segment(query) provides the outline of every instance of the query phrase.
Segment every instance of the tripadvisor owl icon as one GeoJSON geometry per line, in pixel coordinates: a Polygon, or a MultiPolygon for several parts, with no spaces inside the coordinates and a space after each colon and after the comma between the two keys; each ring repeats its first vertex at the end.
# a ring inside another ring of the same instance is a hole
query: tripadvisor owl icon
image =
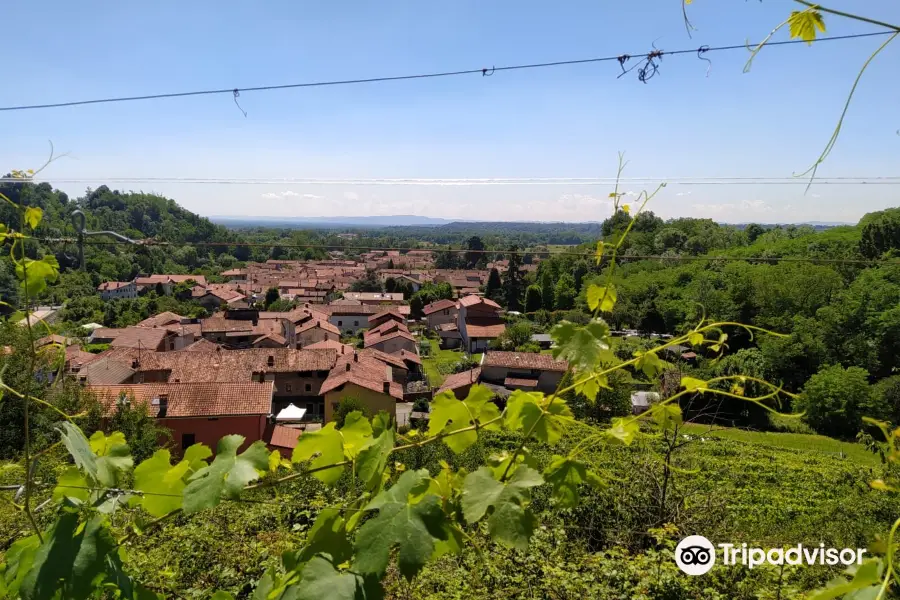
{"type": "Polygon", "coordinates": [[[681,540],[675,548],[675,561],[680,570],[689,575],[701,575],[707,573],[715,563],[716,553],[713,545],[705,536],[691,535],[681,540]]]}

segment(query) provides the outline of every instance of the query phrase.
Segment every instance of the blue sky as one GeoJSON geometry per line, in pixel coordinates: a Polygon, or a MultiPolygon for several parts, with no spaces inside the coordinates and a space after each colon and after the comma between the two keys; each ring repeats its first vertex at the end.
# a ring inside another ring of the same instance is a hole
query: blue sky
{"type": "MultiPolygon", "coordinates": [[[[633,74],[618,79],[616,62],[407,82],[246,93],[240,99],[246,119],[227,95],[0,113],[0,168],[32,168],[45,160],[48,139],[69,155],[47,167],[46,178],[90,180],[57,185],[73,196],[112,177],[307,178],[457,178],[610,177],[615,174],[617,150],[626,150],[630,163],[626,176],[659,179],[682,177],[785,177],[807,168],[827,141],[858,68],[882,38],[765,49],[749,74],[741,74],[747,51],[710,53],[711,67],[691,56],[663,57],[659,75],[644,85],[633,74]]],[[[798,5],[786,0],[745,1],[695,0],[689,10],[698,31],[687,37],[678,0],[538,2],[534,1],[378,2],[43,2],[12,0],[4,9],[7,56],[7,78],[0,90],[0,106],[116,96],[452,70],[647,52],[654,41],[663,51],[759,41],[798,5]]],[[[290,184],[268,185],[137,183],[110,187],[160,192],[203,215],[282,215],[289,216],[417,214],[453,218],[508,220],[599,220],[608,215],[608,186],[375,186],[290,184]]],[[[724,221],[854,221],[866,212],[898,205],[900,186],[817,185],[806,194],[802,185],[669,185],[649,207],[662,216],[702,216],[724,221]]],[[[900,39],[876,59],[859,88],[836,149],[819,172],[821,176],[900,176],[896,67],[900,39]]],[[[900,23],[900,5],[891,0],[866,1],[865,15],[900,23]]],[[[875,27],[826,16],[829,35],[874,31],[875,27]]],[[[859,2],[838,1],[833,8],[860,9],[859,2]]]]}

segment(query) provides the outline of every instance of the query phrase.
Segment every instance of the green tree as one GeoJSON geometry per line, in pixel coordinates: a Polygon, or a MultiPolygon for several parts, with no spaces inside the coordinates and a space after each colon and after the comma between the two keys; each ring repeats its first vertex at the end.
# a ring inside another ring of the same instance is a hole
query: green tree
{"type": "Polygon", "coordinates": [[[569,274],[564,274],[558,279],[554,292],[554,302],[557,310],[569,310],[575,307],[575,299],[577,295],[575,288],[575,282],[573,276],[569,274]]]}
{"type": "Polygon", "coordinates": [[[503,292],[501,279],[498,270],[495,268],[491,268],[485,288],[485,297],[486,297],[492,300],[497,300],[501,298],[503,292]]]}
{"type": "Polygon", "coordinates": [[[372,270],[367,270],[365,276],[351,283],[349,287],[349,291],[354,292],[382,292],[384,291],[382,283],[376,271],[372,270]]]}
{"type": "Polygon", "coordinates": [[[522,307],[521,300],[524,291],[522,273],[520,269],[521,265],[521,254],[519,253],[517,245],[512,245],[509,250],[509,263],[505,279],[503,283],[507,309],[511,311],[520,311],[522,307]]]}
{"type": "Polygon", "coordinates": [[[265,298],[265,307],[267,308],[280,299],[280,295],[277,287],[271,287],[266,291],[265,298]]]}
{"type": "Polygon", "coordinates": [[[542,272],[540,281],[542,304],[544,309],[550,311],[554,310],[554,299],[555,291],[553,274],[548,265],[541,265],[542,272]]]}
{"type": "Polygon", "coordinates": [[[465,268],[473,268],[481,262],[484,262],[485,255],[484,254],[485,246],[479,236],[471,236],[466,242],[467,251],[465,254],[465,268]]]}
{"type": "Polygon", "coordinates": [[[798,403],[798,409],[804,412],[804,419],[817,433],[847,439],[854,437],[862,429],[862,416],[877,418],[883,417],[881,407],[877,406],[873,393],[868,381],[868,371],[858,367],[845,368],[839,365],[833,365],[824,368],[810,378],[804,387],[798,403]]]}
{"type": "Polygon", "coordinates": [[[875,386],[875,398],[885,419],[889,420],[895,427],[900,426],[900,375],[896,375],[879,381],[875,386]]]}
{"type": "Polygon", "coordinates": [[[542,299],[541,288],[536,285],[531,285],[526,289],[524,309],[526,313],[532,313],[541,309],[543,304],[542,299]]]}
{"type": "Polygon", "coordinates": [[[747,236],[748,242],[752,244],[754,242],[764,233],[765,233],[765,229],[760,225],[755,223],[751,223],[746,226],[745,230],[744,230],[747,236]]]}
{"type": "Polygon", "coordinates": [[[356,411],[361,412],[364,416],[369,417],[370,412],[366,404],[356,397],[350,396],[346,396],[339,401],[338,405],[333,414],[333,419],[338,428],[343,427],[346,417],[352,412],[356,411]]]}
{"type": "Polygon", "coordinates": [[[859,247],[861,253],[868,258],[877,258],[886,252],[893,249],[900,249],[900,208],[893,208],[882,211],[867,214],[860,220],[859,225],[862,229],[859,247]]]}

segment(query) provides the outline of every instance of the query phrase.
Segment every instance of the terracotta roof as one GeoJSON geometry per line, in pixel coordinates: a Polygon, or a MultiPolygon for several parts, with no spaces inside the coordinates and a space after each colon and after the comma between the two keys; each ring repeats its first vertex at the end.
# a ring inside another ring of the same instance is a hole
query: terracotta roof
{"type": "Polygon", "coordinates": [[[335,340],[326,340],[318,342],[302,347],[306,350],[327,350],[325,349],[335,350],[339,354],[351,353],[355,351],[354,347],[335,340]]]}
{"type": "MultiPolygon", "coordinates": [[[[344,315],[374,315],[384,310],[384,306],[358,304],[352,305],[336,304],[343,301],[336,301],[336,302],[323,306],[322,310],[327,311],[331,316],[344,315]]],[[[393,306],[401,315],[406,316],[410,315],[410,307],[406,305],[393,306]]]]}
{"type": "Polygon", "coordinates": [[[158,416],[161,397],[165,396],[167,400],[165,418],[222,416],[237,415],[270,415],[274,385],[274,381],[261,382],[195,383],[160,383],[125,385],[86,386],[85,390],[95,396],[105,407],[108,413],[113,412],[116,404],[123,393],[135,402],[146,405],[151,416],[158,416]]]}
{"type": "Polygon", "coordinates": [[[456,308],[456,302],[447,299],[443,299],[426,305],[423,309],[423,314],[427,316],[433,313],[447,309],[456,308]]]}
{"type": "Polygon", "coordinates": [[[136,324],[136,326],[148,328],[159,327],[174,324],[180,324],[184,317],[170,311],[166,311],[150,317],[136,324]]]}
{"type": "Polygon", "coordinates": [[[402,293],[361,292],[345,292],[344,297],[348,299],[363,301],[383,301],[388,302],[395,301],[395,302],[404,300],[404,294],[402,293]]]}
{"type": "Polygon", "coordinates": [[[141,327],[129,327],[121,330],[121,331],[110,344],[111,348],[121,347],[136,348],[143,348],[154,350],[158,348],[170,333],[165,329],[153,329],[141,327]]]}
{"type": "Polygon", "coordinates": [[[450,390],[451,391],[465,386],[474,384],[478,382],[481,375],[481,368],[476,368],[470,370],[450,375],[446,378],[441,386],[437,391],[439,393],[450,390]]]}
{"type": "Polygon", "coordinates": [[[169,371],[169,382],[177,379],[182,382],[213,382],[250,381],[255,373],[282,373],[312,371],[329,371],[334,365],[338,353],[333,350],[299,350],[288,348],[252,348],[239,350],[221,350],[213,352],[179,352],[149,353],[141,358],[139,371],[169,371]]]}
{"type": "Polygon", "coordinates": [[[551,355],[535,353],[494,351],[488,351],[484,356],[482,367],[501,367],[514,369],[519,368],[549,371],[565,372],[568,367],[568,362],[554,360],[551,355]]]}
{"type": "Polygon", "coordinates": [[[98,354],[89,353],[82,350],[77,346],[72,345],[66,349],[66,360],[67,366],[71,369],[78,369],[101,358],[98,354]]]}
{"type": "Polygon", "coordinates": [[[444,323],[439,325],[439,330],[443,332],[444,331],[458,331],[458,325],[455,323],[444,323]]]}
{"type": "Polygon", "coordinates": [[[113,291],[130,285],[134,282],[114,281],[108,281],[102,283],[97,287],[98,291],[113,291]]]}
{"type": "Polygon", "coordinates": [[[393,320],[397,320],[398,322],[405,323],[406,317],[399,312],[395,306],[387,309],[370,316],[369,316],[368,320],[370,324],[386,318],[390,318],[393,317],[393,320]]]}
{"type": "Polygon", "coordinates": [[[391,354],[375,349],[365,349],[360,352],[361,355],[368,356],[397,368],[408,370],[408,368],[402,359],[398,355],[391,354]]]}
{"type": "Polygon", "coordinates": [[[93,331],[91,335],[91,339],[114,339],[120,335],[124,330],[115,328],[102,327],[93,331]]]}
{"type": "Polygon", "coordinates": [[[129,380],[136,373],[127,363],[108,357],[102,357],[83,366],[79,373],[79,377],[89,384],[120,384],[129,380]]]}
{"type": "Polygon", "coordinates": [[[158,283],[179,283],[191,280],[195,281],[197,284],[206,286],[206,277],[202,275],[184,275],[162,274],[154,274],[146,277],[139,277],[134,280],[137,285],[154,285],[158,283]]]}
{"type": "Polygon", "coordinates": [[[412,362],[421,365],[422,363],[421,357],[417,354],[406,350],[402,348],[399,352],[394,354],[394,356],[399,356],[403,360],[412,362]]]}
{"type": "Polygon", "coordinates": [[[396,331],[380,336],[367,338],[364,344],[366,348],[399,337],[414,342],[417,340],[409,333],[404,331],[396,331]]]}
{"type": "Polygon", "coordinates": [[[538,379],[526,378],[521,378],[507,377],[504,381],[504,386],[511,387],[509,386],[522,387],[536,387],[538,383],[538,379]]]}
{"type": "Polygon", "coordinates": [[[211,317],[201,320],[201,333],[214,332],[234,332],[245,331],[249,334],[253,329],[253,325],[251,321],[245,320],[239,320],[229,319],[222,317],[211,317]]]}
{"type": "Polygon", "coordinates": [[[298,335],[304,332],[317,328],[340,336],[340,329],[326,320],[310,319],[297,328],[296,332],[298,335]]]}
{"type": "Polygon", "coordinates": [[[469,295],[460,299],[459,303],[461,306],[470,307],[479,304],[484,304],[487,306],[499,310],[502,308],[497,303],[489,299],[474,295],[469,295]]]}
{"type": "Polygon", "coordinates": [[[479,318],[466,319],[466,333],[469,338],[495,338],[500,336],[505,330],[505,324],[501,319],[479,318]]]}
{"type": "Polygon", "coordinates": [[[37,348],[51,344],[57,344],[61,346],[71,346],[75,341],[74,339],[56,334],[52,334],[37,340],[36,344],[37,348]]]}
{"type": "Polygon", "coordinates": [[[302,432],[299,428],[289,427],[281,425],[272,425],[266,428],[264,439],[268,445],[272,447],[292,449],[296,447],[299,438],[302,432]]]}
{"type": "Polygon", "coordinates": [[[214,352],[220,350],[222,346],[204,338],[201,338],[180,350],[184,352],[214,352]]]}
{"type": "Polygon", "coordinates": [[[320,389],[322,395],[343,385],[350,383],[383,394],[385,383],[388,383],[389,394],[397,400],[403,400],[403,389],[401,385],[388,379],[387,369],[385,364],[371,357],[360,354],[339,356],[334,367],[320,389]]]}

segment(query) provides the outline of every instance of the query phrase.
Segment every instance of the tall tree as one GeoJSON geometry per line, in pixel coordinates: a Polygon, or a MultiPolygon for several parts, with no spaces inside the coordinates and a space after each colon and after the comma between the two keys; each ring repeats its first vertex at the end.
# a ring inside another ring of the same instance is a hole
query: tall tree
{"type": "Polygon", "coordinates": [[[521,269],[521,255],[519,254],[517,245],[512,245],[509,250],[509,264],[504,283],[504,287],[507,309],[511,311],[520,311],[522,307],[521,302],[521,298],[523,294],[523,279],[521,269]]]}
{"type": "Polygon", "coordinates": [[[472,236],[467,241],[467,251],[465,254],[465,264],[466,268],[473,268],[480,262],[483,260],[485,247],[481,239],[477,236],[472,236]]]}
{"type": "Polygon", "coordinates": [[[525,312],[528,313],[536,312],[542,308],[542,299],[541,288],[536,285],[531,285],[526,289],[525,300],[525,312]]]}
{"type": "Polygon", "coordinates": [[[575,284],[573,276],[569,274],[564,274],[557,282],[554,293],[554,300],[557,310],[569,310],[574,308],[576,293],[575,288],[575,284]]]}
{"type": "Polygon", "coordinates": [[[488,280],[485,287],[485,296],[492,300],[496,300],[501,297],[503,292],[501,279],[498,271],[496,268],[492,268],[489,274],[488,280]]]}
{"type": "Polygon", "coordinates": [[[271,287],[266,291],[265,298],[265,307],[267,308],[280,299],[279,289],[275,287],[271,287]]]}
{"type": "Polygon", "coordinates": [[[545,310],[554,310],[554,305],[555,288],[554,286],[553,275],[550,268],[547,264],[542,265],[541,285],[542,305],[545,310]]]}

